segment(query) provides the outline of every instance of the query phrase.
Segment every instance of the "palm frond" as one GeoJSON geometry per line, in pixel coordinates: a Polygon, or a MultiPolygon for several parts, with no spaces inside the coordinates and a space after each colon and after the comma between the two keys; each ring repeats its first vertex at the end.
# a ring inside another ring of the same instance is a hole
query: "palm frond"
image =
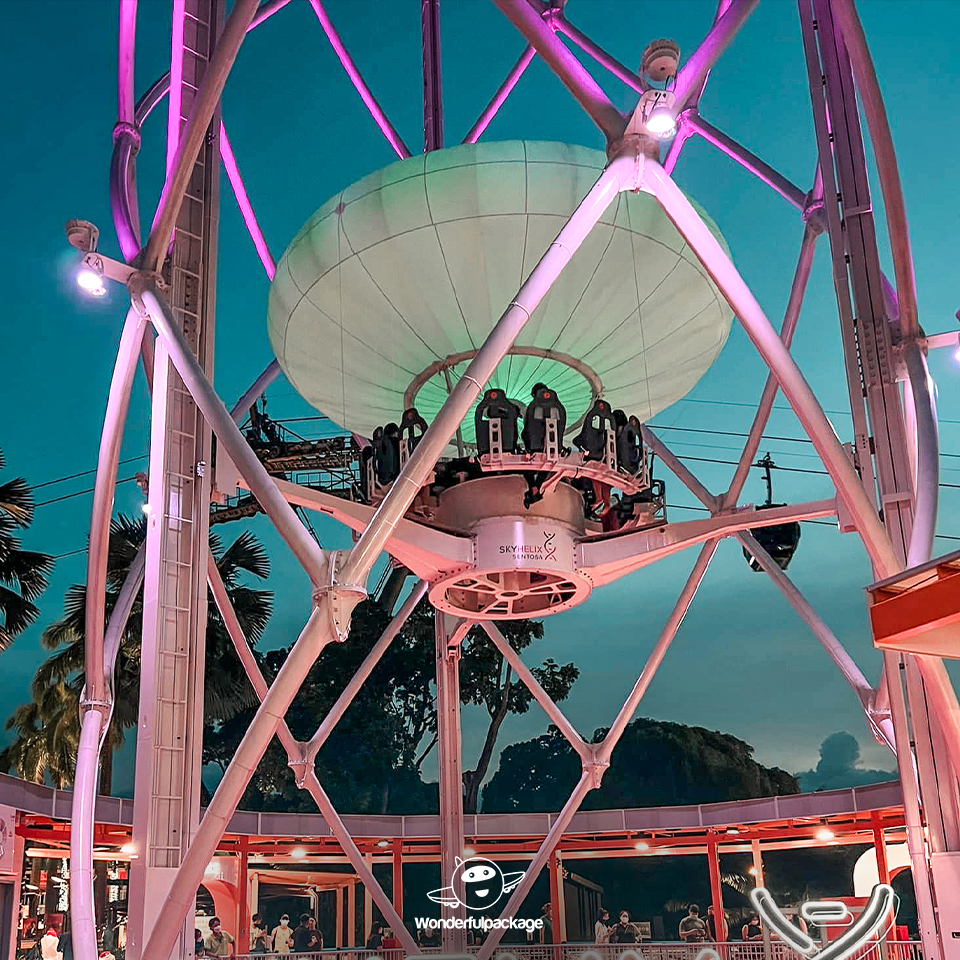
{"type": "Polygon", "coordinates": [[[23,478],[15,478],[0,485],[0,515],[6,516],[18,526],[25,528],[31,523],[34,515],[33,496],[31,489],[23,478]]]}
{"type": "Polygon", "coordinates": [[[225,583],[235,580],[237,572],[244,571],[260,579],[266,579],[269,575],[270,566],[268,553],[258,539],[249,531],[244,531],[217,559],[218,569],[225,583]]]}

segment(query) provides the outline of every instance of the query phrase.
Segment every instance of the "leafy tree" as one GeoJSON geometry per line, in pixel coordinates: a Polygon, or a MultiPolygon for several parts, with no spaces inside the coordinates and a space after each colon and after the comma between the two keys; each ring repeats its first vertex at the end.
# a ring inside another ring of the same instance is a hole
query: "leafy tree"
{"type": "MultiPolygon", "coordinates": [[[[34,508],[32,491],[23,478],[15,478],[0,484],[0,651],[6,649],[17,635],[25,630],[36,618],[39,612],[34,602],[46,588],[48,575],[53,566],[53,559],[47,555],[21,549],[21,539],[13,535],[16,530],[28,529],[33,520],[34,508]]],[[[0,451],[0,470],[5,466],[5,461],[0,451]]]]}
{"type": "MultiPolygon", "coordinates": [[[[583,807],[591,809],[702,803],[798,793],[797,781],[782,769],[763,767],[752,758],[753,748],[735,737],[697,727],[640,718],[629,723],[615,750],[600,789],[587,794],[583,807]]],[[[499,768],[483,793],[483,812],[543,812],[560,810],[580,775],[580,760],[556,727],[551,725],[546,735],[505,748],[499,768]]],[[[594,732],[593,742],[599,742],[607,732],[603,727],[594,732]]]]}
{"type": "MultiPolygon", "coordinates": [[[[417,694],[400,685],[417,657],[400,636],[394,654],[373,671],[319,753],[316,765],[317,775],[339,811],[355,813],[416,813],[437,810],[437,795],[420,778],[407,737],[406,702],[417,694]]],[[[310,672],[285,717],[295,738],[308,741],[389,623],[389,615],[374,601],[365,601],[355,608],[348,642],[328,644],[310,672]]],[[[261,762],[241,803],[247,809],[286,810],[312,810],[313,802],[308,795],[297,789],[283,749],[274,740],[261,762]]],[[[204,761],[224,771],[254,714],[250,708],[215,726],[205,738],[204,761]]],[[[263,659],[263,674],[271,683],[289,653],[289,649],[269,651],[263,659]]]]}
{"type": "MultiPolygon", "coordinates": [[[[43,782],[45,774],[60,785],[72,782],[79,727],[79,697],[84,680],[85,585],[74,584],[67,591],[64,616],[44,630],[42,643],[55,653],[39,667],[32,684],[33,701],[18,708],[7,722],[7,729],[17,730],[15,742],[0,754],[0,769],[13,769],[23,778],[43,782]]],[[[209,542],[220,573],[249,643],[254,644],[261,636],[272,609],[271,593],[248,586],[243,580],[244,573],[264,580],[270,571],[267,553],[253,535],[245,531],[225,550],[218,536],[211,534],[209,542]]],[[[257,701],[211,595],[208,599],[204,693],[205,718],[215,721],[231,717],[236,711],[257,701]]],[[[102,756],[101,791],[107,793],[112,787],[112,754],[123,744],[124,732],[138,723],[143,589],[134,602],[120,645],[114,673],[114,711],[102,756]]],[[[120,590],[146,535],[146,519],[121,516],[112,521],[108,553],[105,625],[118,599],[120,590]]]]}
{"type": "MultiPolygon", "coordinates": [[[[317,756],[317,775],[339,810],[355,813],[418,813],[436,811],[438,803],[436,786],[424,784],[419,773],[423,762],[437,743],[434,610],[425,600],[415,609],[317,756]]],[[[460,674],[461,701],[485,707],[490,720],[475,768],[464,773],[464,808],[476,813],[479,788],[488,769],[504,718],[510,713],[525,713],[533,699],[483,632],[475,627],[463,640],[460,674]]],[[[297,739],[308,740],[391,619],[381,603],[371,600],[356,606],[347,643],[327,646],[311,671],[287,714],[287,722],[297,739]]],[[[312,801],[296,787],[284,752],[276,742],[268,750],[242,802],[253,809],[311,809],[312,801]]],[[[250,710],[217,727],[207,739],[205,761],[225,770],[252,715],[250,710]]],[[[566,697],[579,672],[573,664],[560,665],[549,659],[533,671],[543,686],[558,701],[566,697]]],[[[543,634],[542,624],[534,621],[512,621],[499,625],[513,647],[520,653],[543,634]]],[[[281,667],[288,650],[271,651],[265,658],[265,673],[269,681],[281,667]]]]}
{"type": "MultiPolygon", "coordinates": [[[[480,787],[488,771],[501,727],[508,714],[526,714],[533,699],[531,693],[515,676],[511,668],[480,627],[475,625],[462,641],[460,665],[460,694],[462,703],[483,706],[489,718],[483,744],[473,769],[464,771],[464,810],[468,813],[477,813],[480,787]]],[[[426,736],[430,740],[415,762],[419,766],[435,745],[437,737],[436,706],[430,687],[435,675],[434,609],[424,600],[411,615],[403,632],[404,640],[386,664],[400,680],[408,742],[415,750],[426,736]]],[[[555,702],[565,700],[580,671],[573,663],[561,665],[549,658],[531,671],[555,702]]],[[[543,623],[535,620],[512,620],[496,624],[514,650],[522,654],[533,642],[543,638],[543,623]]]]}

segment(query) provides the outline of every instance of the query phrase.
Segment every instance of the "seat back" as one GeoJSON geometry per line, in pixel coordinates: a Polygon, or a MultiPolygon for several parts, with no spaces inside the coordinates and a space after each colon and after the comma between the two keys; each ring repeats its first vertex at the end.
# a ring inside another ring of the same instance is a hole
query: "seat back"
{"type": "Polygon", "coordinates": [[[526,410],[522,435],[524,446],[528,452],[537,453],[544,452],[551,448],[549,452],[557,453],[565,431],[566,419],[566,411],[554,390],[541,385],[526,410]],[[550,425],[550,420],[554,421],[555,431],[550,425]]]}
{"type": "Polygon", "coordinates": [[[642,464],[643,452],[639,418],[631,415],[620,428],[617,435],[617,464],[621,470],[633,476],[638,473],[642,464]]]}
{"type": "Polygon", "coordinates": [[[400,446],[402,466],[406,459],[413,451],[428,429],[428,425],[414,406],[403,412],[399,429],[400,446]]]}
{"type": "Polygon", "coordinates": [[[492,440],[499,438],[499,450],[504,453],[515,453],[517,441],[517,422],[519,414],[519,408],[499,389],[491,389],[486,391],[475,412],[475,432],[479,455],[491,454],[492,440]],[[498,421],[499,430],[497,435],[491,434],[491,421],[498,421]]]}
{"type": "Polygon", "coordinates": [[[580,433],[574,438],[573,442],[584,454],[588,459],[601,460],[606,459],[607,445],[607,431],[615,431],[615,422],[609,402],[598,398],[586,415],[580,433]]]}
{"type": "Polygon", "coordinates": [[[372,439],[374,450],[375,471],[378,483],[383,484],[392,483],[398,476],[400,469],[399,444],[399,429],[396,423],[391,423],[382,428],[378,427],[374,432],[372,439]]]}

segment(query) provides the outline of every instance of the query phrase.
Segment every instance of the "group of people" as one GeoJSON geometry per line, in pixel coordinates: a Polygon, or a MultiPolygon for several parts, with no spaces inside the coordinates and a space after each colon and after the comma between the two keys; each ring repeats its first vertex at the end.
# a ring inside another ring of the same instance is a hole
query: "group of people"
{"type": "MultiPolygon", "coordinates": [[[[315,918],[306,913],[300,916],[298,926],[292,927],[289,914],[283,914],[271,931],[262,914],[258,913],[251,918],[249,954],[271,954],[286,955],[294,953],[318,953],[324,946],[322,932],[318,929],[315,918]]],[[[200,929],[195,929],[195,957],[234,957],[237,953],[235,939],[230,933],[224,930],[219,917],[213,917],[210,922],[210,934],[205,938],[200,929]]]]}
{"type": "MultiPolygon", "coordinates": [[[[262,914],[258,913],[251,918],[249,954],[273,954],[282,955],[320,953],[324,948],[323,936],[314,917],[307,913],[300,915],[298,926],[292,927],[289,914],[283,914],[271,931],[262,914]]],[[[205,938],[199,928],[195,929],[195,957],[233,957],[244,951],[237,951],[234,937],[224,929],[218,916],[210,920],[210,934],[205,938]]],[[[400,943],[389,928],[385,929],[381,923],[374,923],[366,946],[367,950],[387,950],[400,947],[400,943]]]]}
{"type": "MultiPolygon", "coordinates": [[[[701,916],[700,907],[696,904],[689,904],[686,915],[680,920],[678,931],[680,940],[691,943],[704,942],[720,942],[724,938],[718,934],[713,905],[708,907],[706,916],[701,916]]],[[[629,910],[622,910],[619,915],[619,923],[611,924],[609,910],[600,907],[595,924],[595,943],[600,944],[611,943],[616,944],[641,942],[639,927],[631,921],[629,910]]],[[[741,940],[746,941],[761,940],[764,934],[758,914],[752,914],[741,927],[741,940]]]]}

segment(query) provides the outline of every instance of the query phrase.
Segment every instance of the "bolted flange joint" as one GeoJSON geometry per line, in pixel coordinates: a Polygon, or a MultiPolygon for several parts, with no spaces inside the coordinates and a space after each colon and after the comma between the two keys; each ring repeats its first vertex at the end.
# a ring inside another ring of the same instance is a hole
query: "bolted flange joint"
{"type": "Polygon", "coordinates": [[[142,295],[146,290],[157,289],[161,294],[165,293],[166,286],[160,274],[156,272],[136,269],[132,271],[126,281],[127,288],[133,305],[142,316],[146,316],[148,312],[142,300],[142,295]]]}
{"type": "Polygon", "coordinates": [[[601,785],[602,779],[610,764],[610,760],[602,759],[595,754],[591,759],[583,761],[583,770],[589,773],[591,778],[591,789],[599,789],[601,785]]]}
{"type": "Polygon", "coordinates": [[[288,765],[293,772],[296,785],[298,789],[303,789],[306,777],[312,764],[303,757],[292,757],[288,759],[288,765]]]}
{"type": "Polygon", "coordinates": [[[113,128],[113,140],[115,143],[121,140],[129,140],[133,147],[134,155],[139,151],[141,143],[141,135],[139,127],[135,124],[124,121],[118,121],[113,128]]]}
{"type": "Polygon", "coordinates": [[[322,599],[327,598],[326,608],[331,632],[338,643],[343,642],[348,638],[352,613],[357,604],[367,598],[367,592],[363,584],[345,583],[338,580],[339,573],[349,553],[341,551],[332,551],[327,554],[326,572],[329,579],[325,584],[315,585],[312,595],[314,604],[319,607],[322,599]]]}
{"type": "Polygon", "coordinates": [[[804,205],[801,215],[803,222],[811,227],[818,235],[826,230],[826,225],[824,211],[824,202],[822,197],[815,198],[812,190],[806,194],[804,205]]]}

